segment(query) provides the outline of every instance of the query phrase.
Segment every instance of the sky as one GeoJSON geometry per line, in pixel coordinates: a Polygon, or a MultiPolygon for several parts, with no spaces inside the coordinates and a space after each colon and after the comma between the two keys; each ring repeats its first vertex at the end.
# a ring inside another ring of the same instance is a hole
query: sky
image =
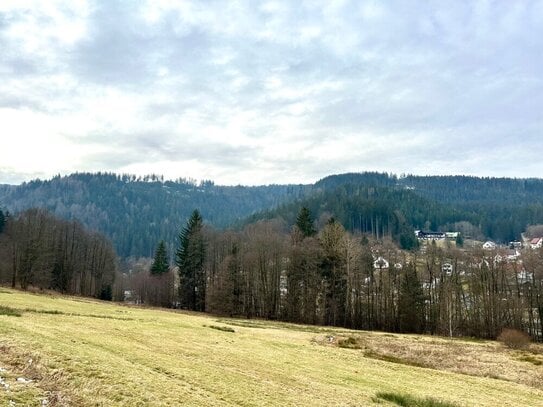
{"type": "Polygon", "coordinates": [[[0,0],[0,183],[15,184],[34,179],[75,172],[107,171],[138,174],[163,174],[167,179],[186,178],[214,180],[218,184],[308,183],[336,173],[374,171],[402,174],[465,174],[483,176],[542,177],[543,163],[543,1],[229,1],[0,0]]]}

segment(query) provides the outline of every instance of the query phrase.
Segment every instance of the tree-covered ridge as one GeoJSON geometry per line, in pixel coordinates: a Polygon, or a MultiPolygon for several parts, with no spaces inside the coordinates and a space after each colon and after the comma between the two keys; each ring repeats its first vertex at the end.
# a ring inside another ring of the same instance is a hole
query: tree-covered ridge
{"type": "MultiPolygon", "coordinates": [[[[40,207],[49,209],[57,216],[67,219],[77,219],[90,228],[104,233],[112,239],[119,255],[123,257],[134,255],[152,257],[158,241],[174,242],[177,236],[179,226],[189,218],[194,208],[199,208],[206,221],[218,228],[222,228],[242,219],[257,211],[276,206],[285,200],[303,193],[304,187],[292,185],[274,185],[253,187],[239,186],[218,186],[209,181],[198,183],[192,180],[180,179],[173,181],[165,181],[159,176],[138,177],[131,175],[119,175],[107,173],[79,173],[63,177],[58,176],[46,181],[36,180],[17,186],[0,186],[0,202],[14,212],[19,212],[32,207],[40,207]]],[[[173,254],[173,247],[169,246],[168,251],[173,254]]]]}
{"type": "MultiPolygon", "coordinates": [[[[290,226],[295,223],[299,207],[305,206],[318,218],[323,215],[334,216],[348,230],[369,233],[376,237],[391,236],[404,247],[413,246],[412,230],[458,230],[468,236],[504,242],[518,238],[528,225],[543,223],[543,179],[480,178],[467,176],[417,176],[367,172],[335,175],[324,178],[312,185],[224,186],[215,185],[212,181],[197,182],[189,179],[166,180],[156,175],[140,177],[107,173],[79,173],[64,177],[58,176],[46,181],[37,180],[17,186],[0,185],[0,206],[15,214],[31,207],[47,208],[57,216],[70,220],[77,219],[90,228],[106,234],[113,242],[119,255],[125,257],[133,255],[152,257],[158,241],[174,242],[181,226],[190,216],[193,209],[198,208],[207,224],[220,228],[236,225],[240,226],[259,219],[282,216],[290,226]]],[[[173,243],[167,243],[168,253],[174,253],[173,243]]]]}
{"type": "Polygon", "coordinates": [[[362,173],[350,173],[327,176],[316,183],[314,187],[327,189],[334,188],[346,184],[380,187],[397,187],[412,190],[423,197],[445,203],[464,204],[471,203],[498,203],[518,205],[533,203],[543,204],[543,179],[535,178],[520,179],[516,178],[480,177],[459,175],[451,176],[431,176],[401,175],[373,172],[366,172],[362,173]]]}
{"type": "Polygon", "coordinates": [[[418,196],[426,199],[428,205],[416,201],[417,206],[408,208],[412,215],[405,211],[404,214],[415,229],[449,229],[453,223],[467,221],[477,228],[480,236],[503,242],[519,238],[528,225],[543,223],[543,179],[530,178],[526,179],[462,176],[424,176],[404,175],[399,177],[392,174],[370,173],[351,173],[326,177],[316,184],[327,188],[351,185],[351,189],[362,187],[380,187],[388,189],[409,191],[418,196]]]}
{"type": "Polygon", "coordinates": [[[282,218],[289,224],[294,224],[297,220],[298,211],[300,206],[305,207],[319,218],[335,217],[348,231],[366,233],[378,238],[389,236],[396,240],[401,246],[408,249],[415,247],[417,243],[413,232],[415,228],[433,227],[430,225],[443,225],[464,220],[474,221],[474,217],[470,214],[419,196],[413,191],[399,188],[364,186],[356,184],[341,184],[328,190],[322,189],[306,198],[295,202],[283,204],[276,209],[253,215],[247,222],[255,221],[261,218],[271,219],[278,217],[282,218]]]}

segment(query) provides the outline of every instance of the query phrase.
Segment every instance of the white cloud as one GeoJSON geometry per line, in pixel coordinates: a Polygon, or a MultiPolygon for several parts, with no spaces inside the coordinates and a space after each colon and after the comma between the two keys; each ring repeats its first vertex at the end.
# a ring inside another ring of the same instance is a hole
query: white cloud
{"type": "Polygon", "coordinates": [[[333,172],[365,170],[423,173],[462,173],[504,176],[540,176],[542,171],[536,152],[543,147],[540,112],[543,104],[543,7],[537,2],[471,2],[408,4],[398,1],[383,3],[371,1],[309,2],[272,1],[256,4],[252,2],[147,1],[128,7],[120,1],[4,1],[0,3],[0,131],[4,153],[0,159],[0,182],[14,182],[80,170],[161,173],[169,177],[211,178],[220,183],[310,182],[333,172]]]}

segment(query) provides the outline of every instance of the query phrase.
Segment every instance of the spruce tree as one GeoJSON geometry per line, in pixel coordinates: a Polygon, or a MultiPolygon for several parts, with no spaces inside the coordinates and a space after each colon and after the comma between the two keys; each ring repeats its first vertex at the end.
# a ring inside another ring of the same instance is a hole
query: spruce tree
{"type": "Polygon", "coordinates": [[[181,306],[190,310],[205,311],[206,282],[204,265],[206,248],[203,233],[203,223],[202,218],[198,210],[194,210],[185,227],[181,232],[179,236],[180,245],[176,253],[176,264],[179,268],[179,275],[180,279],[179,292],[181,306]]]}
{"type": "Polygon", "coordinates": [[[406,268],[401,282],[398,305],[399,313],[399,326],[400,332],[413,333],[421,333],[424,327],[424,293],[415,268],[414,264],[409,264],[406,268]]]}
{"type": "Polygon", "coordinates": [[[304,236],[304,237],[308,237],[313,236],[317,233],[313,226],[313,220],[311,216],[311,213],[308,208],[304,206],[301,209],[297,217],[296,221],[296,225],[300,230],[304,236]]]}
{"type": "Polygon", "coordinates": [[[4,229],[6,221],[6,218],[1,209],[0,212],[0,233],[2,233],[4,229]]]}
{"type": "Polygon", "coordinates": [[[152,275],[160,275],[167,272],[169,270],[169,266],[167,257],[167,253],[165,243],[162,239],[159,244],[156,250],[153,263],[151,267],[150,271],[152,275]]]}

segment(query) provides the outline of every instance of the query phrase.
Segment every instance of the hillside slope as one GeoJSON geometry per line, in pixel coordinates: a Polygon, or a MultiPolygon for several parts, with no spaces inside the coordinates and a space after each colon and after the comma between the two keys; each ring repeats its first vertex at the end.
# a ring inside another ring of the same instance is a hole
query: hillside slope
{"type": "Polygon", "coordinates": [[[168,244],[173,245],[181,229],[194,209],[199,209],[207,223],[219,228],[225,227],[250,215],[255,212],[275,206],[300,194],[304,186],[276,185],[254,187],[236,186],[217,186],[210,182],[197,184],[188,180],[168,181],[161,181],[158,177],[139,179],[131,176],[108,174],[84,174],[56,177],[48,181],[34,181],[17,186],[0,186],[0,207],[6,207],[12,212],[18,212],[33,207],[47,208],[57,216],[67,219],[77,219],[90,228],[102,232],[112,240],[120,257],[137,256],[152,256],[158,242],[163,238],[168,244]]]}
{"type": "Polygon", "coordinates": [[[190,405],[223,406],[235,405],[258,406],[311,406],[387,404],[378,397],[382,392],[408,394],[414,397],[432,397],[462,406],[537,406],[543,399],[543,378],[539,367],[528,361],[523,354],[507,350],[493,342],[450,340],[433,337],[398,335],[343,330],[252,320],[219,319],[210,316],[122,306],[78,298],[29,294],[0,288],[0,384],[0,404],[9,405],[10,400],[19,405],[38,405],[42,399],[50,405],[159,406],[190,405]],[[345,343],[355,349],[337,346],[345,343]]]}
{"type": "Polygon", "coordinates": [[[218,228],[240,225],[263,218],[281,216],[291,225],[302,204],[309,207],[317,218],[324,212],[336,217],[350,230],[376,234],[391,234],[401,241],[401,235],[411,238],[413,229],[454,230],[502,242],[518,239],[528,225],[543,223],[543,179],[482,178],[463,176],[399,176],[383,173],[368,172],[335,175],[329,176],[311,185],[273,185],[252,187],[215,185],[211,182],[196,183],[189,180],[165,181],[155,176],[140,178],[128,175],[102,174],[75,174],[46,181],[34,181],[17,186],[0,186],[0,208],[6,208],[15,213],[31,207],[45,207],[59,217],[79,220],[88,227],[102,232],[112,240],[120,256],[152,256],[158,242],[164,238],[172,254],[180,230],[193,210],[199,209],[206,223],[218,228]]]}

